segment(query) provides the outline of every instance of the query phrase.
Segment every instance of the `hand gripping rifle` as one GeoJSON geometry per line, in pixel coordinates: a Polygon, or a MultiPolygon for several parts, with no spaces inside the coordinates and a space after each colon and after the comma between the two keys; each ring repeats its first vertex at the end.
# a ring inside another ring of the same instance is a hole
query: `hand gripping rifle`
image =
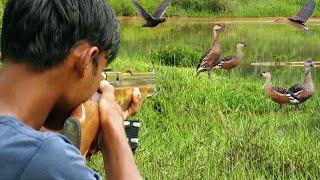
{"type": "MultiPolygon", "coordinates": [[[[88,100],[76,109],[73,112],[70,118],[67,119],[64,124],[62,133],[79,149],[82,155],[86,156],[92,153],[91,150],[96,150],[98,138],[99,130],[99,116],[98,103],[93,100],[88,100]]],[[[153,72],[136,73],[128,72],[124,73],[112,72],[106,72],[106,79],[109,83],[115,87],[115,95],[116,99],[122,110],[126,110],[130,105],[133,93],[133,89],[136,87],[139,88],[141,95],[141,101],[156,94],[156,86],[155,73],[153,72]]]]}

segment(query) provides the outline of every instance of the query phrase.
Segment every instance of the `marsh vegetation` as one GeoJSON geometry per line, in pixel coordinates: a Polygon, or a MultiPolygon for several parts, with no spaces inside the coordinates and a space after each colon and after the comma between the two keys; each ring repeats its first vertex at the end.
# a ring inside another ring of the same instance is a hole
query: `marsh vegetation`
{"type": "MultiPolygon", "coordinates": [[[[256,67],[250,66],[250,62],[285,61],[303,61],[309,57],[319,61],[320,27],[315,24],[310,24],[312,35],[297,31],[288,26],[269,23],[232,23],[227,25],[221,36],[222,56],[236,53],[236,42],[243,41],[248,45],[242,65],[238,68],[230,72],[220,70],[215,72],[210,81],[205,74],[195,77],[195,66],[202,55],[211,46],[213,21],[223,21],[218,19],[170,19],[168,23],[156,29],[140,29],[141,21],[134,18],[121,18],[121,24],[123,41],[121,50],[117,60],[110,66],[117,71],[123,71],[129,69],[136,71],[142,71],[157,70],[157,79],[158,95],[144,102],[140,114],[135,118],[141,120],[143,124],[140,139],[140,146],[136,153],[137,163],[145,179],[242,179],[246,177],[250,179],[296,178],[301,179],[308,178],[312,179],[319,177],[320,167],[320,147],[319,138],[320,132],[319,107],[320,103],[319,94],[319,71],[316,67],[312,72],[313,78],[316,88],[316,92],[312,98],[302,106],[302,110],[298,111],[289,106],[280,111],[276,111],[277,106],[264,95],[262,88],[264,80],[257,75],[266,68],[273,73],[273,83],[281,86],[288,87],[304,79],[304,71],[302,67],[256,67]]],[[[97,155],[89,165],[97,168],[102,167],[102,159],[97,155]]]]}

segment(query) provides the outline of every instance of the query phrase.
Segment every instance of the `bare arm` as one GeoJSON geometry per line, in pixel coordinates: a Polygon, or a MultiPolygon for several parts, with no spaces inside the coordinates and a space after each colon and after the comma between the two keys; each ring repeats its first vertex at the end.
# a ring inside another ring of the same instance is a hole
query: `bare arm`
{"type": "Polygon", "coordinates": [[[139,101],[139,92],[135,91],[133,94],[133,97],[131,107],[123,113],[120,107],[117,103],[115,99],[114,92],[114,88],[107,81],[102,81],[100,87],[102,94],[99,103],[101,136],[103,145],[100,149],[103,155],[105,169],[109,180],[115,179],[119,180],[130,179],[142,179],[142,178],[137,167],[132,153],[127,140],[124,128],[123,121],[129,116],[134,114],[138,111],[139,101]]]}

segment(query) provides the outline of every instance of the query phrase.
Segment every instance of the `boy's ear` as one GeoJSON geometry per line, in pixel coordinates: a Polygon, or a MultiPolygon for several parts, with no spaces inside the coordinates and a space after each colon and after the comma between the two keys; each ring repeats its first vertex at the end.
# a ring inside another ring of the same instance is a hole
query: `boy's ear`
{"type": "Polygon", "coordinates": [[[80,77],[84,77],[88,70],[90,65],[94,59],[98,57],[99,51],[99,49],[98,48],[94,46],[84,50],[82,52],[78,57],[76,61],[76,66],[75,66],[77,71],[79,72],[80,76],[80,77]]]}

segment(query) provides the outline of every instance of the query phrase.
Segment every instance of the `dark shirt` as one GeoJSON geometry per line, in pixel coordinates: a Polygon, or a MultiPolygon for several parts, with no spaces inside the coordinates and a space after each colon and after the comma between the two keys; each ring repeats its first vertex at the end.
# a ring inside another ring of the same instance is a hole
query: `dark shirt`
{"type": "Polygon", "coordinates": [[[75,179],[79,180],[82,179],[101,179],[101,177],[94,171],[86,166],[84,157],[80,155],[79,150],[73,146],[67,138],[59,134],[50,132],[45,132],[45,133],[37,131],[22,123],[14,117],[4,116],[0,116],[0,179],[6,180],[9,179],[30,179],[34,180],[41,179],[66,179],[70,180],[75,179]]]}

